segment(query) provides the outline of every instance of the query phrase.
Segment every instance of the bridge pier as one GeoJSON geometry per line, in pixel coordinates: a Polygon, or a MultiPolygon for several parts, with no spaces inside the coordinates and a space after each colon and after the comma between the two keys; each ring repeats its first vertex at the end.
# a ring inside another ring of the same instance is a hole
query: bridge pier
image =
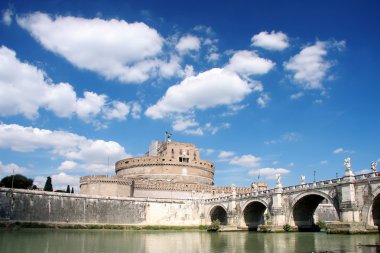
{"type": "Polygon", "coordinates": [[[277,177],[277,182],[276,187],[272,196],[272,207],[270,211],[271,215],[271,224],[261,225],[258,227],[258,231],[267,232],[276,232],[283,231],[283,227],[285,224],[285,214],[282,201],[283,203],[282,197],[283,191],[281,183],[277,177]]]}
{"type": "Polygon", "coordinates": [[[327,225],[327,233],[339,233],[348,234],[363,233],[367,232],[366,228],[365,223],[360,221],[360,214],[358,202],[356,197],[355,186],[355,176],[350,170],[346,171],[346,175],[343,179],[343,183],[340,185],[341,189],[340,213],[340,222],[333,223],[327,225]]]}
{"type": "Polygon", "coordinates": [[[285,216],[284,209],[282,203],[282,196],[283,190],[281,184],[280,186],[275,188],[274,193],[272,197],[272,206],[271,211],[272,225],[276,226],[280,226],[282,230],[283,225],[285,225],[285,216]]]}
{"type": "Polygon", "coordinates": [[[358,204],[356,199],[355,186],[355,178],[353,174],[350,174],[343,178],[344,182],[341,186],[341,195],[342,197],[340,205],[340,221],[343,222],[360,222],[360,216],[358,204]]]}

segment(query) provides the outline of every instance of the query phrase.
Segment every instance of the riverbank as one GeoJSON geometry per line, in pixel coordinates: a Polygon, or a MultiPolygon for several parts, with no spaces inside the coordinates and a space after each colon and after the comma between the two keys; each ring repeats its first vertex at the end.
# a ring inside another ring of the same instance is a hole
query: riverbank
{"type": "Polygon", "coordinates": [[[166,230],[177,231],[184,230],[182,231],[193,230],[207,230],[207,226],[160,226],[148,225],[144,226],[144,225],[140,226],[134,225],[126,225],[104,224],[81,224],[59,223],[49,223],[27,222],[0,222],[0,229],[13,229],[36,228],[59,229],[96,229],[119,230],[166,230]]]}

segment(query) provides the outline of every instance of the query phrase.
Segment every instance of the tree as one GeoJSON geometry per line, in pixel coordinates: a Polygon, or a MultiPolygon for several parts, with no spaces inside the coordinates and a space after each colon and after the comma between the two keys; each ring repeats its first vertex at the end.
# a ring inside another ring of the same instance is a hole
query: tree
{"type": "Polygon", "coordinates": [[[67,185],[66,193],[70,193],[70,185],[67,185]]]}
{"type": "Polygon", "coordinates": [[[50,175],[49,178],[48,176],[44,187],[44,191],[53,191],[52,181],[50,175]]]}
{"type": "Polygon", "coordinates": [[[33,185],[33,179],[28,178],[20,174],[15,174],[17,175],[12,175],[4,177],[1,181],[0,184],[1,187],[5,187],[10,188],[12,187],[12,180],[13,182],[13,188],[22,189],[27,189],[32,187],[33,185]]]}
{"type": "Polygon", "coordinates": [[[74,188],[72,187],[71,192],[73,195],[74,191],[74,188]]]}

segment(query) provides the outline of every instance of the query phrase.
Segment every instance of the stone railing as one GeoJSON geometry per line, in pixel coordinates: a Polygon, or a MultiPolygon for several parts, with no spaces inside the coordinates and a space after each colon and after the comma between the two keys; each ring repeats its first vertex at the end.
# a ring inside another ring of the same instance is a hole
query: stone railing
{"type": "Polygon", "coordinates": [[[380,172],[370,172],[370,173],[355,175],[355,180],[360,180],[370,178],[378,177],[380,176],[380,172]]]}
{"type": "MultiPolygon", "coordinates": [[[[287,192],[300,191],[310,189],[316,189],[320,188],[329,187],[345,182],[345,176],[340,178],[331,179],[327,180],[323,180],[315,182],[296,185],[290,186],[282,187],[282,192],[287,192]]],[[[255,191],[251,188],[247,188],[241,187],[244,193],[238,191],[239,187],[236,187],[236,199],[246,198],[251,197],[259,197],[271,195],[275,192],[275,189],[270,189],[262,191],[255,191]]],[[[221,201],[230,199],[232,196],[232,192],[231,187],[218,187],[222,188],[227,195],[225,196],[221,196],[217,197],[209,198],[204,201],[208,202],[221,201]]],[[[380,177],[380,172],[371,172],[369,173],[355,175],[355,180],[362,180],[372,178],[380,177]]]]}

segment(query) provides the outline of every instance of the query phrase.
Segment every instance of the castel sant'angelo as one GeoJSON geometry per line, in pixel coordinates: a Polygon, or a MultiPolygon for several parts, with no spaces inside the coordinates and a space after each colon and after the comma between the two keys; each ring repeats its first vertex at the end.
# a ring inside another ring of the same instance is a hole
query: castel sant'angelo
{"type": "MultiPolygon", "coordinates": [[[[215,167],[213,162],[207,161],[201,159],[199,149],[194,144],[171,141],[170,134],[167,134],[166,141],[153,141],[146,155],[142,157],[127,158],[116,162],[115,167],[116,176],[110,176],[99,175],[93,176],[85,176],[80,179],[80,190],[81,194],[119,197],[147,197],[162,198],[185,199],[193,197],[204,198],[220,196],[231,193],[233,186],[221,187],[214,186],[214,179],[215,167]]],[[[251,188],[247,187],[233,187],[237,193],[244,193],[251,192],[251,188]]],[[[252,184],[252,187],[256,187],[264,191],[267,187],[266,182],[252,184]]]]}

